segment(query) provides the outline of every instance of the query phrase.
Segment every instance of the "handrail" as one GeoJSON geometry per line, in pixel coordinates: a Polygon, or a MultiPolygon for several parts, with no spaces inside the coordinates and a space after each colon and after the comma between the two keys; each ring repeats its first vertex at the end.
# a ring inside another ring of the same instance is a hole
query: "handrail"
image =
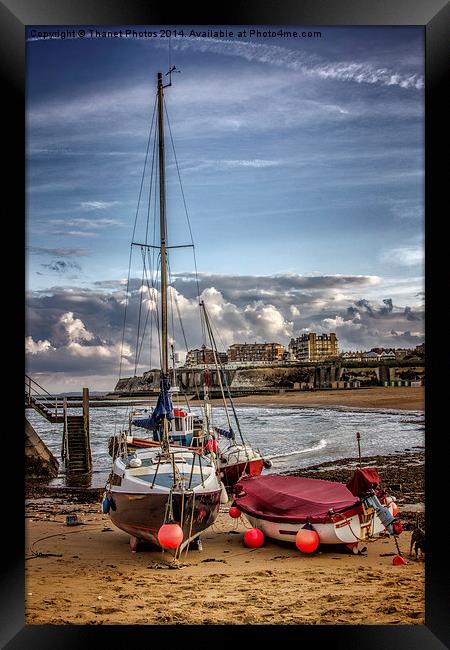
{"type": "Polygon", "coordinates": [[[58,397],[52,395],[43,387],[28,375],[25,373],[25,394],[28,406],[32,406],[32,400],[38,406],[42,407],[44,409],[55,411],[55,417],[58,418],[58,397]]]}
{"type": "Polygon", "coordinates": [[[25,374],[25,379],[28,379],[29,385],[30,387],[32,382],[34,384],[37,386],[43,391],[50,397],[53,399],[56,397],[51,394],[43,387],[37,382],[29,376],[30,375],[25,374]]]}

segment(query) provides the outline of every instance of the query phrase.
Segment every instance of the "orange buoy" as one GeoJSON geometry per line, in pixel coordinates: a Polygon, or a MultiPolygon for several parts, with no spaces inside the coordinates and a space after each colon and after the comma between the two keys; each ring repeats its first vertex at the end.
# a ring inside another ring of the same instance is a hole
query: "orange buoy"
{"type": "Polygon", "coordinates": [[[241,515],[241,511],[235,506],[231,506],[229,510],[229,516],[232,518],[239,518],[241,515]]]}
{"type": "Polygon", "coordinates": [[[306,553],[310,553],[314,552],[317,548],[319,544],[319,537],[316,531],[311,528],[301,528],[297,533],[295,538],[295,542],[296,546],[301,552],[306,553]]]}
{"type": "Polygon", "coordinates": [[[169,549],[176,549],[180,545],[183,540],[183,530],[179,525],[175,523],[165,524],[161,526],[158,532],[158,541],[160,545],[164,548],[169,549]]]}
{"type": "Polygon", "coordinates": [[[252,548],[257,548],[261,547],[264,543],[264,535],[260,529],[254,528],[250,528],[245,534],[243,539],[246,546],[252,548]]]}

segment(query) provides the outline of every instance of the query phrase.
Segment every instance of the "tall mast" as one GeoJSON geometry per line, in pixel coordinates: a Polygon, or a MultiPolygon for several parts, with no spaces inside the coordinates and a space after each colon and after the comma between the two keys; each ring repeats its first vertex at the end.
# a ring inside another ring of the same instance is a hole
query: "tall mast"
{"type": "Polygon", "coordinates": [[[162,347],[161,351],[162,355],[162,373],[167,376],[169,371],[168,354],[168,341],[167,294],[167,252],[166,248],[167,244],[166,240],[167,234],[165,196],[165,171],[164,148],[163,100],[163,82],[162,73],[158,72],[158,130],[159,152],[159,178],[160,200],[160,240],[161,262],[161,327],[162,347]]]}

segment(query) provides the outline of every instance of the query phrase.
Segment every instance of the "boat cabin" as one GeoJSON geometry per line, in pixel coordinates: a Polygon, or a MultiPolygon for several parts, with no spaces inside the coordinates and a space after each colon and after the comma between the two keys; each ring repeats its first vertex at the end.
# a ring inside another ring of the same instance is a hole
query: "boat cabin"
{"type": "Polygon", "coordinates": [[[169,433],[169,437],[171,442],[185,446],[189,446],[192,444],[194,431],[194,415],[195,414],[178,409],[174,409],[174,416],[169,433]]]}

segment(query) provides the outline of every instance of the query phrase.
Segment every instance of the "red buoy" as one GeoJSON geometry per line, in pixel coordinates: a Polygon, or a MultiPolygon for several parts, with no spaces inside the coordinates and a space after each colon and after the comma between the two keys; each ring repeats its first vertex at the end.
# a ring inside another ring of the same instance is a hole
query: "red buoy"
{"type": "Polygon", "coordinates": [[[208,451],[216,453],[218,448],[218,444],[216,440],[213,438],[211,438],[207,443],[204,448],[208,451]]]}
{"type": "Polygon", "coordinates": [[[310,553],[314,552],[317,548],[319,544],[319,537],[316,531],[311,529],[305,528],[301,528],[297,533],[295,538],[295,542],[296,546],[301,552],[306,553],[310,553]]]}
{"type": "Polygon", "coordinates": [[[257,548],[261,547],[264,543],[264,535],[260,529],[254,528],[250,528],[245,534],[243,539],[244,543],[247,547],[253,548],[257,548]]]}
{"type": "Polygon", "coordinates": [[[170,524],[165,524],[161,526],[158,532],[158,541],[160,545],[164,548],[169,549],[176,549],[180,545],[183,540],[183,531],[181,527],[175,523],[170,524]]]}
{"type": "Polygon", "coordinates": [[[231,506],[229,510],[229,516],[232,518],[239,518],[241,515],[241,511],[235,506],[231,506]]]}
{"type": "Polygon", "coordinates": [[[395,536],[396,535],[400,535],[403,531],[403,526],[400,520],[397,520],[392,523],[392,528],[395,536]]]}
{"type": "Polygon", "coordinates": [[[401,555],[397,555],[393,557],[392,563],[394,566],[398,566],[407,564],[407,562],[401,555]]]}

